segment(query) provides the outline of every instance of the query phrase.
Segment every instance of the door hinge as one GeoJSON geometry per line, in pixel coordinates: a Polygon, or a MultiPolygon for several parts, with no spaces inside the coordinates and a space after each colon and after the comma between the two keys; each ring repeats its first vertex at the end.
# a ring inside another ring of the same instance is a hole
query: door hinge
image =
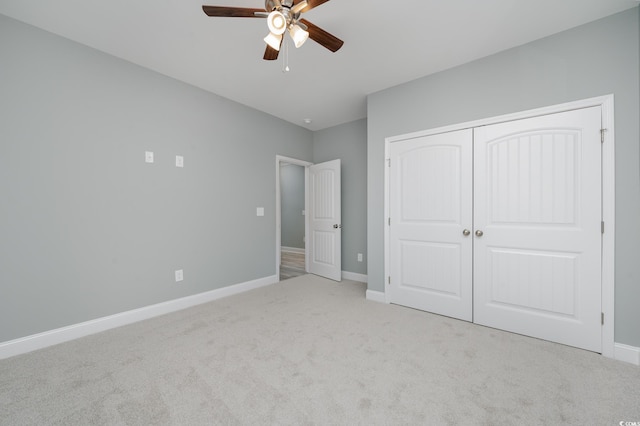
{"type": "Polygon", "coordinates": [[[606,131],[608,130],[604,128],[602,129],[600,129],[601,137],[601,143],[604,143],[605,137],[605,135],[604,137],[606,131]]]}
{"type": "Polygon", "coordinates": [[[387,160],[388,167],[392,166],[391,165],[391,159],[390,158],[388,159],[387,160]]]}
{"type": "Polygon", "coordinates": [[[604,314],[605,313],[601,312],[601,325],[604,325],[604,314]]]}
{"type": "Polygon", "coordinates": [[[605,230],[605,225],[604,221],[601,221],[601,233],[604,234],[605,230]]]}
{"type": "Polygon", "coordinates": [[[388,219],[388,224],[390,227],[391,222],[390,224],[390,216],[388,219]]]}
{"type": "Polygon", "coordinates": [[[392,277],[388,276],[388,284],[391,284],[391,278],[392,277]]]}

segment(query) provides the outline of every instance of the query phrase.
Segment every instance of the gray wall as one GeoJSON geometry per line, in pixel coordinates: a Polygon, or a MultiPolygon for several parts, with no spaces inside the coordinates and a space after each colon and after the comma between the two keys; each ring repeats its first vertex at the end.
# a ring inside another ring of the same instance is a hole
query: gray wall
{"type": "Polygon", "coordinates": [[[286,122],[0,15],[0,254],[0,342],[250,280],[275,275],[275,158],[276,154],[312,161],[312,132],[286,122]],[[144,164],[144,150],[155,151],[156,163],[144,164]],[[184,268],[184,283],[174,283],[174,269],[184,268]],[[175,155],[185,156],[185,169],[174,167],[175,155]],[[256,207],[265,207],[265,217],[256,217],[256,207]]]}
{"type": "Polygon", "coordinates": [[[362,274],[367,274],[367,242],[366,238],[367,230],[367,182],[367,119],[362,119],[323,130],[314,132],[313,139],[313,163],[318,163],[335,159],[341,159],[342,189],[342,270],[362,274]],[[363,262],[357,262],[357,253],[363,253],[363,262]]]}
{"type": "Polygon", "coordinates": [[[373,94],[368,99],[368,265],[369,289],[384,292],[383,261],[383,238],[384,138],[391,136],[608,94],[615,94],[616,168],[616,303],[615,341],[640,347],[640,308],[640,271],[637,266],[640,249],[640,174],[639,160],[640,65],[639,9],[631,10],[452,69],[373,94]]]}
{"type": "Polygon", "coordinates": [[[303,214],[305,207],[305,167],[293,164],[285,164],[280,167],[281,195],[281,246],[287,247],[304,249],[305,225],[305,217],[303,214]]]}

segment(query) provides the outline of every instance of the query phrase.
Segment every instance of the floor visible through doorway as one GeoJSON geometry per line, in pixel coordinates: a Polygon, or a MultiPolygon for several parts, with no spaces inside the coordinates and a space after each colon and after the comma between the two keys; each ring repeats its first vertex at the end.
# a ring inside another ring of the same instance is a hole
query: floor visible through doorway
{"type": "Polygon", "coordinates": [[[296,253],[282,250],[281,253],[280,276],[280,281],[306,274],[305,267],[305,253],[296,253]]]}

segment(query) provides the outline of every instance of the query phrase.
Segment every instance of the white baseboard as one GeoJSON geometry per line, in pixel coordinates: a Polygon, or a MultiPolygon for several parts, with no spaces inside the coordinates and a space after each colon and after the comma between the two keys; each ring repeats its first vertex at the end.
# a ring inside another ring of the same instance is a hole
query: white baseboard
{"type": "Polygon", "coordinates": [[[304,248],[299,248],[291,247],[281,246],[281,251],[293,253],[304,254],[306,253],[304,248]]]}
{"type": "Polygon", "coordinates": [[[0,343],[0,360],[33,351],[111,329],[180,310],[272,284],[277,283],[277,277],[274,275],[205,292],[120,313],[52,330],[0,343]]]}
{"type": "Polygon", "coordinates": [[[385,293],[368,289],[366,292],[366,299],[372,301],[382,303],[386,303],[385,293]]]}
{"type": "Polygon", "coordinates": [[[342,271],[342,278],[345,279],[359,282],[366,283],[368,282],[368,276],[364,274],[355,273],[346,271],[342,271]]]}
{"type": "Polygon", "coordinates": [[[640,366],[640,348],[618,343],[614,343],[614,359],[621,361],[627,362],[635,365],[640,366]]]}

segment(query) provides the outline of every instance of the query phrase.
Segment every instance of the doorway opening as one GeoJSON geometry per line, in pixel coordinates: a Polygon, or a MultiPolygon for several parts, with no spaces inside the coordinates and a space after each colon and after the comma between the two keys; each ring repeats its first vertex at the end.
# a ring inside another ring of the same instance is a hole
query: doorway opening
{"type": "Polygon", "coordinates": [[[308,195],[307,191],[308,173],[308,167],[313,163],[283,156],[276,156],[276,268],[278,281],[304,274],[308,271],[307,244],[308,227],[305,215],[308,209],[308,195]]]}
{"type": "Polygon", "coordinates": [[[276,263],[277,279],[281,280],[280,273],[282,258],[283,236],[282,179],[282,166],[295,165],[304,167],[304,210],[300,211],[299,206],[293,215],[301,214],[304,218],[305,230],[304,234],[305,272],[317,275],[337,281],[342,280],[341,259],[342,226],[341,221],[341,160],[337,159],[316,164],[283,156],[276,156],[276,263]]]}

